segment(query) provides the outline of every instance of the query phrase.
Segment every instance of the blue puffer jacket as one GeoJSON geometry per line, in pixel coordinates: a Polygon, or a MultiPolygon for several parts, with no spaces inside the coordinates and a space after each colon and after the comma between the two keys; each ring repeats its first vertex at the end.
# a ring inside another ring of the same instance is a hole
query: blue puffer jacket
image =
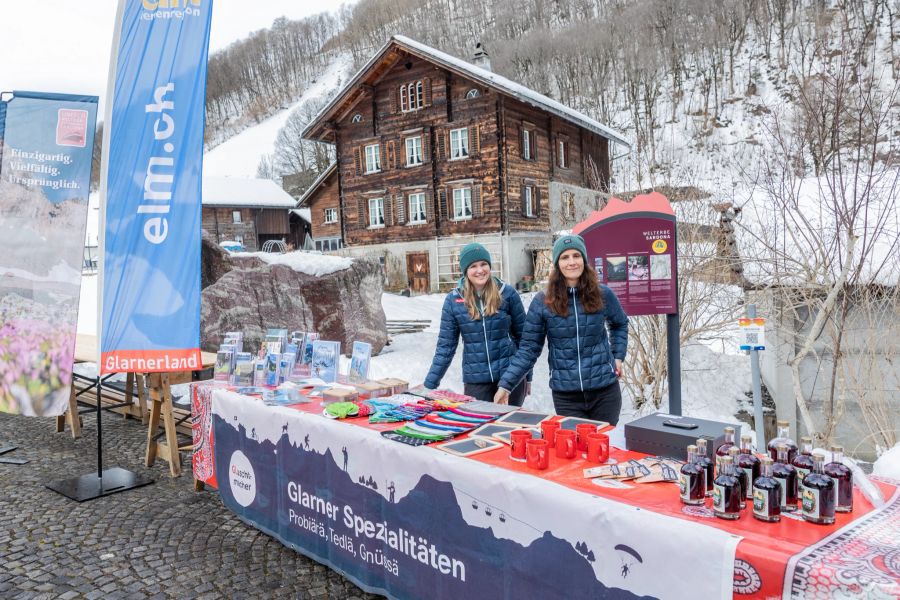
{"type": "Polygon", "coordinates": [[[545,304],[545,296],[543,292],[537,294],[530,305],[521,344],[517,353],[501,380],[498,386],[511,391],[533,366],[540,355],[546,338],[549,346],[550,388],[555,391],[583,391],[603,388],[617,381],[614,359],[625,360],[628,334],[628,319],[614,293],[606,286],[600,285],[605,307],[597,313],[585,313],[574,288],[569,288],[569,309],[567,318],[557,315],[545,304]]]}
{"type": "Polygon", "coordinates": [[[497,313],[476,321],[471,319],[464,303],[463,280],[446,296],[442,311],[440,331],[432,365],[424,383],[426,388],[437,389],[455,354],[461,333],[463,341],[463,359],[462,366],[464,383],[491,383],[499,381],[517,350],[526,318],[522,302],[517,292],[510,286],[495,278],[495,282],[500,286],[501,304],[497,313]]]}

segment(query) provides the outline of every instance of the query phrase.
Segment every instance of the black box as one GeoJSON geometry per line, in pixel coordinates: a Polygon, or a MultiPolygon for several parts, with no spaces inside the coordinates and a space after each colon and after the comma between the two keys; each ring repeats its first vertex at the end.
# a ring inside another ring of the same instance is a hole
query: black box
{"type": "Polygon", "coordinates": [[[735,427],[735,444],[739,445],[741,429],[739,425],[684,416],[677,416],[664,413],[654,413],[625,424],[624,433],[627,449],[657,456],[672,458],[682,461],[686,460],[687,446],[702,438],[707,440],[707,455],[711,457],[724,441],[724,427],[735,427]]]}

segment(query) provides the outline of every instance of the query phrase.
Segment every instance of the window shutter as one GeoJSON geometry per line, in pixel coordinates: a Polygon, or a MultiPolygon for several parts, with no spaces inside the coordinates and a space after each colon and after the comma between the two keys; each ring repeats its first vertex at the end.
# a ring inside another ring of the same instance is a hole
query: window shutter
{"type": "Polygon", "coordinates": [[[391,113],[395,113],[399,112],[399,86],[395,86],[392,91],[390,98],[390,107],[391,113]]]}
{"type": "Polygon", "coordinates": [[[358,200],[358,226],[360,229],[364,229],[368,227],[367,200],[361,196],[358,200]]]}
{"type": "Polygon", "coordinates": [[[395,143],[392,139],[391,141],[387,142],[387,153],[388,161],[385,165],[385,169],[390,168],[392,169],[397,167],[396,162],[396,156],[395,143]]]}
{"type": "Polygon", "coordinates": [[[518,138],[520,149],[520,158],[525,159],[524,133],[524,127],[519,125],[518,134],[518,138]]]}
{"type": "Polygon", "coordinates": [[[357,176],[362,174],[362,151],[363,151],[362,147],[358,147],[354,149],[354,159],[356,171],[357,176]]]}
{"type": "Polygon", "coordinates": [[[379,142],[380,164],[380,170],[382,171],[387,170],[387,155],[386,144],[379,142]]]}
{"type": "Polygon", "coordinates": [[[446,188],[439,189],[439,201],[440,205],[439,209],[441,218],[445,220],[449,220],[448,205],[448,192],[446,188]]]}
{"type": "Polygon", "coordinates": [[[405,197],[403,193],[395,195],[396,211],[396,224],[403,224],[407,222],[406,214],[405,197]]]}
{"type": "Polygon", "coordinates": [[[431,192],[425,192],[425,213],[426,221],[432,220],[433,208],[432,204],[433,198],[431,192]]]}
{"type": "Polygon", "coordinates": [[[473,217],[480,217],[483,215],[482,198],[482,185],[474,185],[472,191],[472,203],[473,217]]]}
{"type": "Polygon", "coordinates": [[[430,76],[423,79],[423,84],[424,92],[423,94],[424,106],[427,107],[432,105],[432,85],[430,76]]]}
{"type": "Polygon", "coordinates": [[[439,160],[446,160],[447,156],[446,139],[447,136],[443,130],[437,131],[437,151],[439,160]]]}
{"type": "Polygon", "coordinates": [[[524,181],[522,181],[520,189],[521,211],[522,217],[528,217],[526,198],[526,193],[527,183],[524,181]]]}
{"type": "Polygon", "coordinates": [[[423,130],[422,137],[422,159],[424,163],[430,163],[431,161],[429,146],[429,134],[423,130]]]}
{"type": "Polygon", "coordinates": [[[401,138],[398,142],[399,146],[397,160],[398,158],[398,163],[397,168],[405,167],[407,163],[407,157],[406,148],[407,138],[401,138]]]}
{"type": "Polygon", "coordinates": [[[532,162],[537,160],[536,151],[536,130],[531,130],[529,135],[530,149],[530,154],[532,162]]]}
{"type": "Polygon", "coordinates": [[[393,219],[393,204],[390,200],[390,195],[386,195],[382,200],[382,203],[384,214],[385,227],[389,227],[394,224],[393,219]]]}
{"type": "Polygon", "coordinates": [[[535,185],[533,189],[533,193],[534,211],[536,217],[541,217],[541,201],[540,186],[535,185]]]}
{"type": "Polygon", "coordinates": [[[480,152],[480,144],[479,125],[474,125],[469,128],[469,133],[470,155],[477,156],[480,152]]]}

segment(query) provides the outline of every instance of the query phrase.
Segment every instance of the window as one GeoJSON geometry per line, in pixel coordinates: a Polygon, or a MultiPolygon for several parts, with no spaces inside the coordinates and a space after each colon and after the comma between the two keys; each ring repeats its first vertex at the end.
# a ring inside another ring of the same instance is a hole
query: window
{"type": "Polygon", "coordinates": [[[472,209],[471,188],[458,188],[453,190],[453,198],[454,220],[464,220],[472,218],[472,209]]]}
{"type": "Polygon", "coordinates": [[[337,222],[337,208],[325,208],[324,211],[324,224],[330,224],[337,222]]]}
{"type": "Polygon", "coordinates": [[[459,159],[467,157],[469,154],[468,139],[468,128],[462,128],[460,129],[455,129],[450,131],[450,156],[451,160],[459,159]]]}
{"type": "Polygon", "coordinates": [[[373,173],[381,170],[380,159],[380,144],[374,144],[365,146],[365,157],[366,173],[373,173]]]}
{"type": "Polygon", "coordinates": [[[466,95],[467,100],[468,99],[473,99],[478,97],[481,95],[478,89],[473,88],[468,91],[466,95]]]}
{"type": "Polygon", "coordinates": [[[426,223],[425,193],[414,193],[409,195],[409,223],[413,224],[426,223]]]}
{"type": "Polygon", "coordinates": [[[351,119],[351,123],[360,123],[362,120],[362,116],[360,113],[356,113],[351,119]]]}
{"type": "Polygon", "coordinates": [[[532,132],[527,129],[522,129],[522,154],[523,158],[527,160],[531,160],[533,155],[532,150],[532,132]]]}
{"type": "Polygon", "coordinates": [[[533,186],[523,186],[523,200],[524,212],[526,217],[535,217],[534,204],[534,190],[533,186]]]}
{"type": "Polygon", "coordinates": [[[384,210],[384,198],[373,198],[369,200],[369,227],[382,227],[385,225],[384,210]]]}
{"type": "Polygon", "coordinates": [[[561,139],[558,142],[558,166],[562,168],[567,168],[568,166],[567,146],[567,142],[561,139]]]}
{"type": "Polygon", "coordinates": [[[564,191],[562,194],[562,202],[565,219],[575,219],[575,200],[573,192],[564,191]]]}
{"type": "Polygon", "coordinates": [[[236,241],[243,246],[244,239],[242,235],[235,235],[235,241],[236,241]]]}
{"type": "Polygon", "coordinates": [[[422,80],[400,86],[400,104],[402,112],[407,112],[417,110],[424,106],[424,90],[422,80]]]}
{"type": "Polygon", "coordinates": [[[234,224],[238,224],[242,223],[242,218],[241,211],[239,210],[233,210],[232,213],[233,222],[234,224]]]}
{"type": "Polygon", "coordinates": [[[420,165],[423,163],[422,136],[417,136],[415,137],[410,137],[405,139],[406,151],[406,166],[412,166],[420,165]]]}

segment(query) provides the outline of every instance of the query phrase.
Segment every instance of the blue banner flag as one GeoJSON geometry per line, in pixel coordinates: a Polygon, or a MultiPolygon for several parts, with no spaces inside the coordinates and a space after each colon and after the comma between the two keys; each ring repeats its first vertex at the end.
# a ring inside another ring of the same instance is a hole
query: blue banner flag
{"type": "Polygon", "coordinates": [[[115,54],[111,66],[105,147],[101,197],[101,368],[102,373],[135,371],[152,372],[194,370],[202,367],[199,346],[201,224],[201,179],[204,129],[205,87],[212,0],[120,0],[113,49],[115,54]]]}
{"type": "Polygon", "coordinates": [[[9,100],[0,102],[0,270],[0,411],[37,416],[62,415],[68,405],[75,347],[97,102],[98,97],[15,91],[9,100]]]}

